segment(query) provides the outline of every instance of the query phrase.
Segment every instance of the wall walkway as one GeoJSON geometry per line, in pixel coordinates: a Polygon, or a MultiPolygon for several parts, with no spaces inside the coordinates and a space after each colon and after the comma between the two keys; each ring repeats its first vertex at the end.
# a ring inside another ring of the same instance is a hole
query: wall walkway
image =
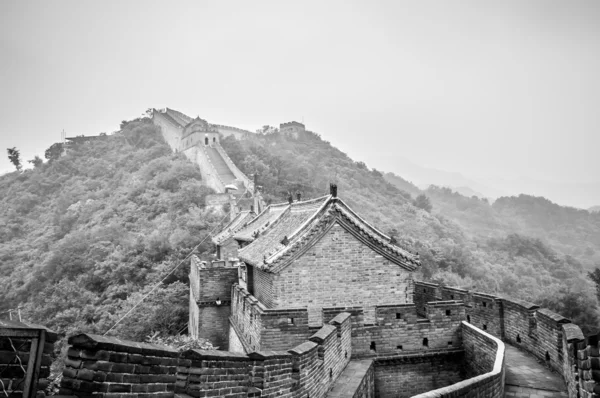
{"type": "Polygon", "coordinates": [[[530,398],[543,397],[548,398],[569,397],[561,375],[552,372],[545,366],[536,361],[533,357],[514,347],[507,344],[505,358],[506,368],[505,391],[505,397],[526,398],[530,398]]]}

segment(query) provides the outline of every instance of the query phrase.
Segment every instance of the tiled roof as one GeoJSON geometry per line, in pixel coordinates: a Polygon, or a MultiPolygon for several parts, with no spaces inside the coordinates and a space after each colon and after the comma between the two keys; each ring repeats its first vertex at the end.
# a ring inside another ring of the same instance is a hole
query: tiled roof
{"type": "Polygon", "coordinates": [[[255,219],[251,221],[243,228],[238,231],[234,236],[235,240],[249,241],[253,241],[257,235],[263,231],[286,210],[290,204],[284,203],[282,204],[273,204],[264,209],[255,219]]]}
{"type": "Polygon", "coordinates": [[[253,211],[242,211],[237,214],[235,218],[228,223],[219,233],[212,238],[213,243],[219,244],[225,241],[231,237],[257,216],[253,211]]]}
{"type": "Polygon", "coordinates": [[[339,223],[359,240],[387,259],[411,271],[415,270],[420,264],[418,256],[391,243],[391,239],[372,226],[351,210],[341,199],[328,196],[322,198],[286,205],[276,214],[265,214],[269,208],[262,213],[242,231],[236,234],[234,238],[253,242],[239,251],[240,259],[250,264],[271,272],[278,272],[311,247],[325,234],[330,226],[335,222],[339,223]]]}
{"type": "Polygon", "coordinates": [[[324,197],[307,201],[288,204],[280,216],[272,219],[269,225],[263,228],[263,232],[256,236],[251,244],[240,250],[239,255],[241,259],[252,264],[259,264],[263,262],[264,258],[272,255],[286,247],[281,243],[286,236],[291,236],[293,232],[301,226],[315,214],[326,202],[329,198],[329,196],[324,197]]]}

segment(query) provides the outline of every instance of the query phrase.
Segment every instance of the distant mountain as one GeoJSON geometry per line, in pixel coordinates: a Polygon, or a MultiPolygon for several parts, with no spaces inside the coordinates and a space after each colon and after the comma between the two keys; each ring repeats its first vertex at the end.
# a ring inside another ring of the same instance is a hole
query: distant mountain
{"type": "Polygon", "coordinates": [[[398,188],[404,191],[408,192],[413,195],[418,195],[421,193],[421,189],[411,182],[408,181],[401,177],[396,175],[390,172],[388,173],[384,173],[384,179],[394,185],[398,188]]]}
{"type": "Polygon", "coordinates": [[[600,205],[596,205],[598,206],[593,206],[589,208],[588,209],[589,212],[600,212],[600,205]]]}
{"type": "Polygon", "coordinates": [[[522,177],[511,179],[494,177],[478,178],[469,177],[457,172],[450,172],[421,166],[403,158],[394,158],[394,173],[411,182],[422,189],[426,189],[430,184],[442,187],[449,187],[468,196],[472,196],[471,190],[476,196],[493,199],[503,196],[513,196],[523,194],[545,197],[559,204],[584,209],[596,204],[600,198],[600,181],[576,182],[578,181],[558,182],[549,181],[527,177],[522,177]]]}
{"type": "Polygon", "coordinates": [[[402,175],[404,179],[410,180],[414,184],[425,188],[430,185],[434,185],[448,187],[467,187],[477,193],[479,193],[477,196],[494,198],[507,195],[508,193],[489,184],[480,182],[474,179],[466,177],[462,174],[457,172],[450,172],[421,166],[403,158],[395,158],[394,173],[402,175]]]}
{"type": "Polygon", "coordinates": [[[465,186],[460,186],[462,187],[453,187],[454,190],[464,196],[471,197],[475,196],[479,198],[483,198],[486,196],[481,193],[474,190],[469,187],[465,186]]]}
{"type": "Polygon", "coordinates": [[[554,202],[564,206],[569,206],[586,209],[597,204],[600,199],[600,181],[576,182],[578,181],[556,182],[543,180],[526,177],[521,177],[516,179],[510,179],[492,178],[486,179],[486,184],[493,186],[499,190],[506,192],[505,196],[512,196],[521,194],[525,194],[537,196],[542,196],[549,199],[554,202]]]}

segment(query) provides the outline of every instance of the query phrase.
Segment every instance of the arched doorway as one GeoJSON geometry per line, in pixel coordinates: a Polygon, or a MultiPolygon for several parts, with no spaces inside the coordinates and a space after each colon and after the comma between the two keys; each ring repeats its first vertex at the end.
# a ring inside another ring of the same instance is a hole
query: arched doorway
{"type": "Polygon", "coordinates": [[[208,146],[209,144],[209,140],[207,136],[205,136],[205,146],[208,146]]]}
{"type": "Polygon", "coordinates": [[[216,143],[216,137],[213,137],[213,143],[216,143]]]}

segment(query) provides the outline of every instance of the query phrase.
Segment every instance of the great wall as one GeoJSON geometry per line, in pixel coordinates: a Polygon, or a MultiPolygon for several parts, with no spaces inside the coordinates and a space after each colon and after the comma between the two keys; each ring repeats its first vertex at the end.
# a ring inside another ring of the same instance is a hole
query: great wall
{"type": "MultiPolygon", "coordinates": [[[[154,112],[153,119],[174,151],[182,152],[200,167],[204,183],[217,192],[211,203],[232,203],[232,218],[213,239],[218,259],[208,264],[193,255],[190,262],[190,290],[189,335],[210,340],[219,350],[191,350],[180,352],[163,346],[89,334],[71,335],[59,394],[75,397],[259,397],[328,398],[349,397],[480,397],[529,396],[511,392],[507,387],[511,349],[536,359],[540,367],[551,368],[566,387],[562,394],[545,391],[530,396],[562,396],[588,398],[600,396],[600,356],[598,336],[584,337],[579,327],[560,315],[524,301],[414,280],[413,274],[420,266],[420,257],[367,223],[338,196],[337,187],[332,183],[329,194],[315,199],[290,198],[286,203],[265,206],[253,181],[236,167],[219,144],[219,136],[234,133],[239,140],[251,133],[230,127],[210,124],[169,109],[154,112]]],[[[56,334],[42,326],[13,321],[0,323],[0,380],[6,396],[43,396],[48,374],[48,366],[56,334]]],[[[280,125],[291,134],[301,134],[305,126],[294,122],[280,125]]]]}

